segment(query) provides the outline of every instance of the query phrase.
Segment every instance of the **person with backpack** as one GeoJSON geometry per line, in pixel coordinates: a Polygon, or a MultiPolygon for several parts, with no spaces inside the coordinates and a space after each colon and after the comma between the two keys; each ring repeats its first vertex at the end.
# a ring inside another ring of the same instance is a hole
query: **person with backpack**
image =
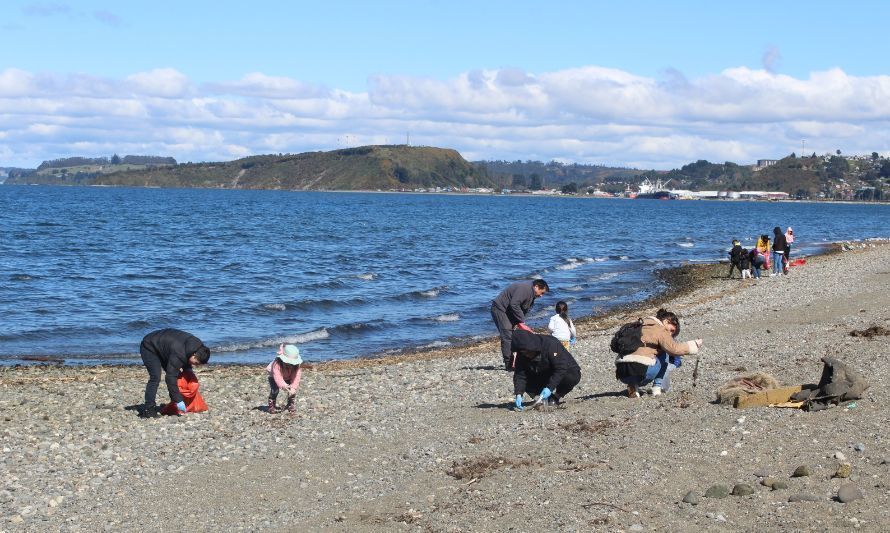
{"type": "Polygon", "coordinates": [[[549,335],[542,335],[522,330],[515,330],[513,334],[511,345],[513,351],[517,353],[513,379],[515,399],[515,410],[523,411],[523,394],[527,393],[532,396],[539,395],[541,404],[548,406],[558,406],[566,395],[581,381],[581,370],[578,363],[558,339],[549,335]]]}
{"type": "Polygon", "coordinates": [[[702,344],[702,338],[679,343],[673,339],[680,333],[679,319],[675,313],[660,308],[654,317],[642,318],[637,321],[623,325],[613,337],[610,348],[619,355],[616,359],[616,378],[627,386],[627,396],[633,398],[639,398],[638,387],[653,383],[651,391],[653,396],[657,396],[670,389],[669,373],[682,365],[681,355],[697,354],[702,344]]]}
{"type": "Polygon", "coordinates": [[[525,323],[527,313],[531,310],[536,298],[546,294],[550,288],[544,279],[536,279],[532,281],[524,281],[513,283],[503,290],[491,303],[491,316],[499,331],[501,349],[505,370],[513,371],[513,360],[511,345],[514,328],[532,331],[525,323]]]}

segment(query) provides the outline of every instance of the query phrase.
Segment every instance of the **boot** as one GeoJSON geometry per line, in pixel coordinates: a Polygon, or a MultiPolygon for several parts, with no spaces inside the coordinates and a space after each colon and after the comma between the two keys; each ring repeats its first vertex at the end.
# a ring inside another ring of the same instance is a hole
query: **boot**
{"type": "Polygon", "coordinates": [[[295,395],[293,396],[289,396],[287,402],[286,408],[288,412],[293,413],[295,413],[296,409],[295,408],[295,395]]]}
{"type": "Polygon", "coordinates": [[[158,411],[156,406],[145,406],[141,413],[139,415],[140,418],[158,418],[162,415],[158,411]]]}
{"type": "Polygon", "coordinates": [[[269,414],[273,414],[277,413],[276,399],[274,398],[269,398],[268,403],[268,409],[267,411],[269,414]]]}

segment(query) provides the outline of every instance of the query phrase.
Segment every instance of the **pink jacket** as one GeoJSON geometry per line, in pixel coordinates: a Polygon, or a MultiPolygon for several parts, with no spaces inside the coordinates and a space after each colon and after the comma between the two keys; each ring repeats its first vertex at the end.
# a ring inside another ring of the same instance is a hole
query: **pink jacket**
{"type": "Polygon", "coordinates": [[[288,372],[284,370],[278,358],[275,358],[266,368],[267,371],[273,379],[279,388],[292,388],[295,390],[298,388],[301,376],[301,368],[299,364],[288,372]]]}

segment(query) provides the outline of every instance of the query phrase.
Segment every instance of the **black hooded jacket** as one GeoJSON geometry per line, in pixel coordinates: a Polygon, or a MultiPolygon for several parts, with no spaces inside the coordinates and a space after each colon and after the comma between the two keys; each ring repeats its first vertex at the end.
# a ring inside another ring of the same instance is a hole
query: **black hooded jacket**
{"type": "Polygon", "coordinates": [[[787,254],[787,242],[785,236],[781,231],[780,227],[776,227],[774,230],[773,251],[778,252],[782,252],[783,254],[787,254]]]}
{"type": "Polygon", "coordinates": [[[203,345],[202,341],[193,335],[180,330],[170,328],[155,331],[145,336],[142,341],[142,346],[158,357],[165,371],[165,380],[171,399],[175,402],[183,401],[177,382],[180,368],[191,368],[188,358],[193,354],[203,345]]]}
{"type": "Polygon", "coordinates": [[[556,389],[566,375],[574,371],[580,372],[580,367],[574,358],[558,339],[549,335],[540,335],[521,330],[513,331],[512,346],[512,352],[534,352],[538,354],[533,357],[527,357],[521,353],[517,353],[514,375],[514,395],[525,394],[528,381],[547,381],[546,387],[552,390],[556,389]]]}

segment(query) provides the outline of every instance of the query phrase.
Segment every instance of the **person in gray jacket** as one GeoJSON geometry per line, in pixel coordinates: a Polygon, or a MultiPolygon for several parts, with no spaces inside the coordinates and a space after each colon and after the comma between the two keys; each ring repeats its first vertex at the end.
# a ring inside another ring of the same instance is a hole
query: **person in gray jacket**
{"type": "Polygon", "coordinates": [[[531,309],[536,298],[546,294],[550,288],[544,279],[536,279],[532,281],[524,281],[511,284],[505,289],[492,301],[491,310],[492,318],[499,331],[503,362],[507,371],[513,370],[513,361],[511,345],[513,329],[517,327],[531,331],[525,324],[526,315],[531,309]]]}

